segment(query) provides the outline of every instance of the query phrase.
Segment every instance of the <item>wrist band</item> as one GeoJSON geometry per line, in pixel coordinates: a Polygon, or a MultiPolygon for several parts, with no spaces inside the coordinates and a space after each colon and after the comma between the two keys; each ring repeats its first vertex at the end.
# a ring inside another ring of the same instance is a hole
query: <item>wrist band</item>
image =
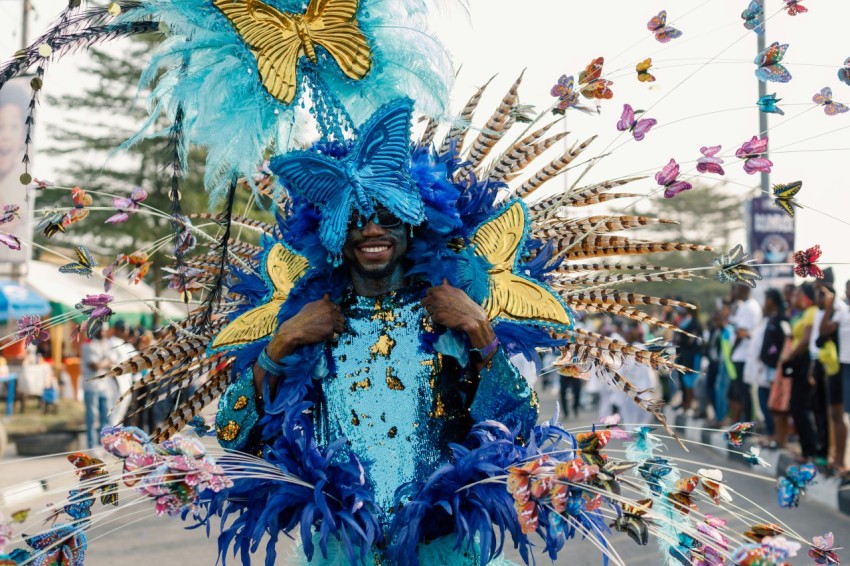
{"type": "Polygon", "coordinates": [[[498,348],[500,344],[498,337],[494,337],[494,338],[489,344],[482,348],[471,348],[470,352],[475,354],[480,357],[481,361],[488,359],[491,355],[495,353],[498,348]]]}
{"type": "Polygon", "coordinates": [[[257,360],[258,365],[267,373],[280,376],[284,375],[286,371],[286,366],[272,360],[268,355],[264,347],[257,360]]]}

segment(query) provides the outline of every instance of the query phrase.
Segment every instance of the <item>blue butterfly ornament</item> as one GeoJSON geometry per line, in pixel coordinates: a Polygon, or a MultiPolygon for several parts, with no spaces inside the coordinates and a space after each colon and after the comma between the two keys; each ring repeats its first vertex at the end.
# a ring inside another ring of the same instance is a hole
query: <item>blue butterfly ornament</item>
{"type": "Polygon", "coordinates": [[[782,99],[777,98],[775,93],[762,96],[757,102],[761,112],[766,113],[772,113],[780,115],[784,115],[784,111],[777,105],[782,99]]]}
{"type": "Polygon", "coordinates": [[[785,475],[778,480],[777,487],[777,497],[779,505],[783,508],[794,508],[798,507],[801,496],[805,494],[806,489],[813,481],[817,475],[817,468],[812,463],[807,463],[799,466],[790,466],[785,475]]]}
{"type": "Polygon", "coordinates": [[[270,168],[288,189],[304,197],[321,211],[320,238],[324,246],[332,255],[339,257],[345,241],[352,210],[356,208],[361,215],[368,217],[374,213],[377,202],[406,224],[417,226],[425,220],[424,207],[418,189],[408,173],[410,154],[410,132],[413,104],[411,99],[401,99],[382,106],[359,130],[359,136],[348,155],[339,160],[310,151],[295,151],[273,158],[270,163],[270,168]]]}

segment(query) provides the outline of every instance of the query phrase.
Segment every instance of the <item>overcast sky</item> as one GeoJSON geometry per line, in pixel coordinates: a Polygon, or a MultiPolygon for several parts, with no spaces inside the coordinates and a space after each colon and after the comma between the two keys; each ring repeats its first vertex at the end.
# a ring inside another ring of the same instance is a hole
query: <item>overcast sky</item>
{"type": "MultiPolygon", "coordinates": [[[[469,0],[469,17],[460,9],[445,10],[436,22],[440,36],[463,67],[455,87],[455,106],[462,104],[476,86],[499,73],[482,108],[490,108],[522,70],[527,67],[521,102],[546,109],[552,102],[548,90],[562,73],[577,75],[594,57],[605,56],[605,75],[613,81],[614,99],[603,104],[601,116],[587,116],[575,111],[567,115],[571,141],[599,133],[591,151],[615,151],[589,176],[589,180],[655,172],[674,156],[688,172],[703,145],[721,145],[726,156],[758,132],[757,87],[752,60],[756,53],[756,35],[744,29],[739,15],[750,0],[678,0],[666,3],[653,0],[606,0],[588,3],[563,0],[469,0]],[[615,124],[626,101],[660,123],[640,144],[617,132],[615,124]],[[645,26],[650,17],[666,7],[669,22],[685,35],[667,44],[657,43],[645,26]],[[653,57],[656,83],[638,83],[633,66],[645,57],[653,57]]],[[[775,167],[770,182],[783,183],[801,179],[805,185],[798,199],[808,207],[798,212],[797,249],[821,243],[824,263],[850,263],[850,182],[847,174],[850,157],[850,113],[829,117],[811,102],[811,96],[825,86],[832,87],[836,100],[850,103],[850,87],[838,81],[836,72],[850,53],[847,24],[850,19],[850,1],[802,1],[812,11],[791,18],[781,8],[784,0],[766,0],[768,42],[791,43],[784,62],[794,79],[786,85],[770,84],[768,92],[776,92],[787,115],[770,117],[770,146],[775,167]]],[[[11,54],[20,44],[20,2],[8,0],[0,3],[0,51],[11,54]]],[[[81,57],[65,59],[49,71],[45,87],[55,96],[79,87],[87,79],[76,70],[81,57]]],[[[33,0],[35,11],[31,20],[31,36],[41,31],[68,0],[33,0]]],[[[758,176],[745,175],[733,156],[727,160],[727,179],[743,197],[758,185],[758,176]]],[[[50,107],[42,109],[39,134],[64,118],[50,107]]],[[[55,163],[36,161],[37,176],[55,179],[55,163]]],[[[850,266],[836,266],[839,284],[850,277],[850,266]]],[[[639,186],[647,193],[655,188],[652,178],[639,186]]],[[[706,190],[706,207],[711,206],[710,192],[706,190]]]]}

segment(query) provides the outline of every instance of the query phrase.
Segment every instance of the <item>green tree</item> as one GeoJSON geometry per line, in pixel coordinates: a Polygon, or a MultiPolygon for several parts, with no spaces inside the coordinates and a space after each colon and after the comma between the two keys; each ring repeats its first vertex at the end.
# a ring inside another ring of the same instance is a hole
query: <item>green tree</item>
{"type": "MultiPolygon", "coordinates": [[[[69,248],[73,245],[84,244],[109,263],[119,254],[148,248],[157,241],[163,243],[151,257],[153,267],[147,279],[160,291],[162,276],[161,268],[173,262],[171,239],[172,226],[169,216],[172,206],[169,196],[172,175],[163,167],[170,159],[167,135],[143,139],[125,151],[117,149],[128,139],[135,134],[148,118],[146,103],[149,92],[138,89],[138,79],[159,36],[153,35],[126,41],[118,48],[89,51],[89,62],[83,70],[87,77],[87,86],[75,94],[47,99],[49,103],[67,110],[68,121],[51,130],[52,146],[43,151],[48,155],[65,157],[69,164],[61,172],[60,185],[77,185],[90,192],[93,199],[92,208],[112,206],[112,199],[97,192],[127,197],[136,185],[149,192],[145,204],[165,213],[163,215],[133,214],[129,221],[115,225],[103,223],[113,212],[93,210],[85,220],[69,227],[66,234],[57,234],[47,243],[40,234],[41,243],[53,246],[63,243],[69,248]]],[[[182,209],[185,214],[208,211],[207,199],[203,186],[204,151],[190,150],[187,171],[181,185],[182,209]]],[[[46,190],[38,197],[38,208],[69,207],[72,198],[66,190],[46,190]]],[[[234,209],[239,215],[251,209],[249,191],[239,191],[234,209]]],[[[167,132],[171,123],[160,117],[149,132],[167,132]]]]}
{"type": "MultiPolygon", "coordinates": [[[[672,199],[652,199],[651,206],[645,205],[639,207],[641,213],[675,221],[675,224],[659,224],[647,228],[645,234],[658,241],[671,241],[708,245],[714,247],[714,252],[680,252],[647,257],[647,261],[678,268],[702,268],[712,266],[714,258],[725,253],[739,242],[745,244],[745,223],[744,200],[739,191],[729,191],[722,183],[715,185],[696,185],[693,190],[681,193],[672,199]]],[[[693,273],[700,277],[690,281],[676,281],[668,283],[641,284],[641,292],[666,297],[680,297],[699,306],[704,310],[710,311],[717,300],[728,295],[730,286],[714,279],[714,270],[701,270],[693,273]]]]}

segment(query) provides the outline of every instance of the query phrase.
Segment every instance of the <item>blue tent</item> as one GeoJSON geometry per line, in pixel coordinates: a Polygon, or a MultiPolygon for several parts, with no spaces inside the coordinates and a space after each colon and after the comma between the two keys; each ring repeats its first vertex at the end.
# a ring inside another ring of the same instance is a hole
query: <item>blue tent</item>
{"type": "Polygon", "coordinates": [[[0,322],[14,320],[26,315],[45,315],[50,313],[51,309],[49,302],[43,297],[27,287],[18,284],[11,281],[0,281],[0,322]]]}

